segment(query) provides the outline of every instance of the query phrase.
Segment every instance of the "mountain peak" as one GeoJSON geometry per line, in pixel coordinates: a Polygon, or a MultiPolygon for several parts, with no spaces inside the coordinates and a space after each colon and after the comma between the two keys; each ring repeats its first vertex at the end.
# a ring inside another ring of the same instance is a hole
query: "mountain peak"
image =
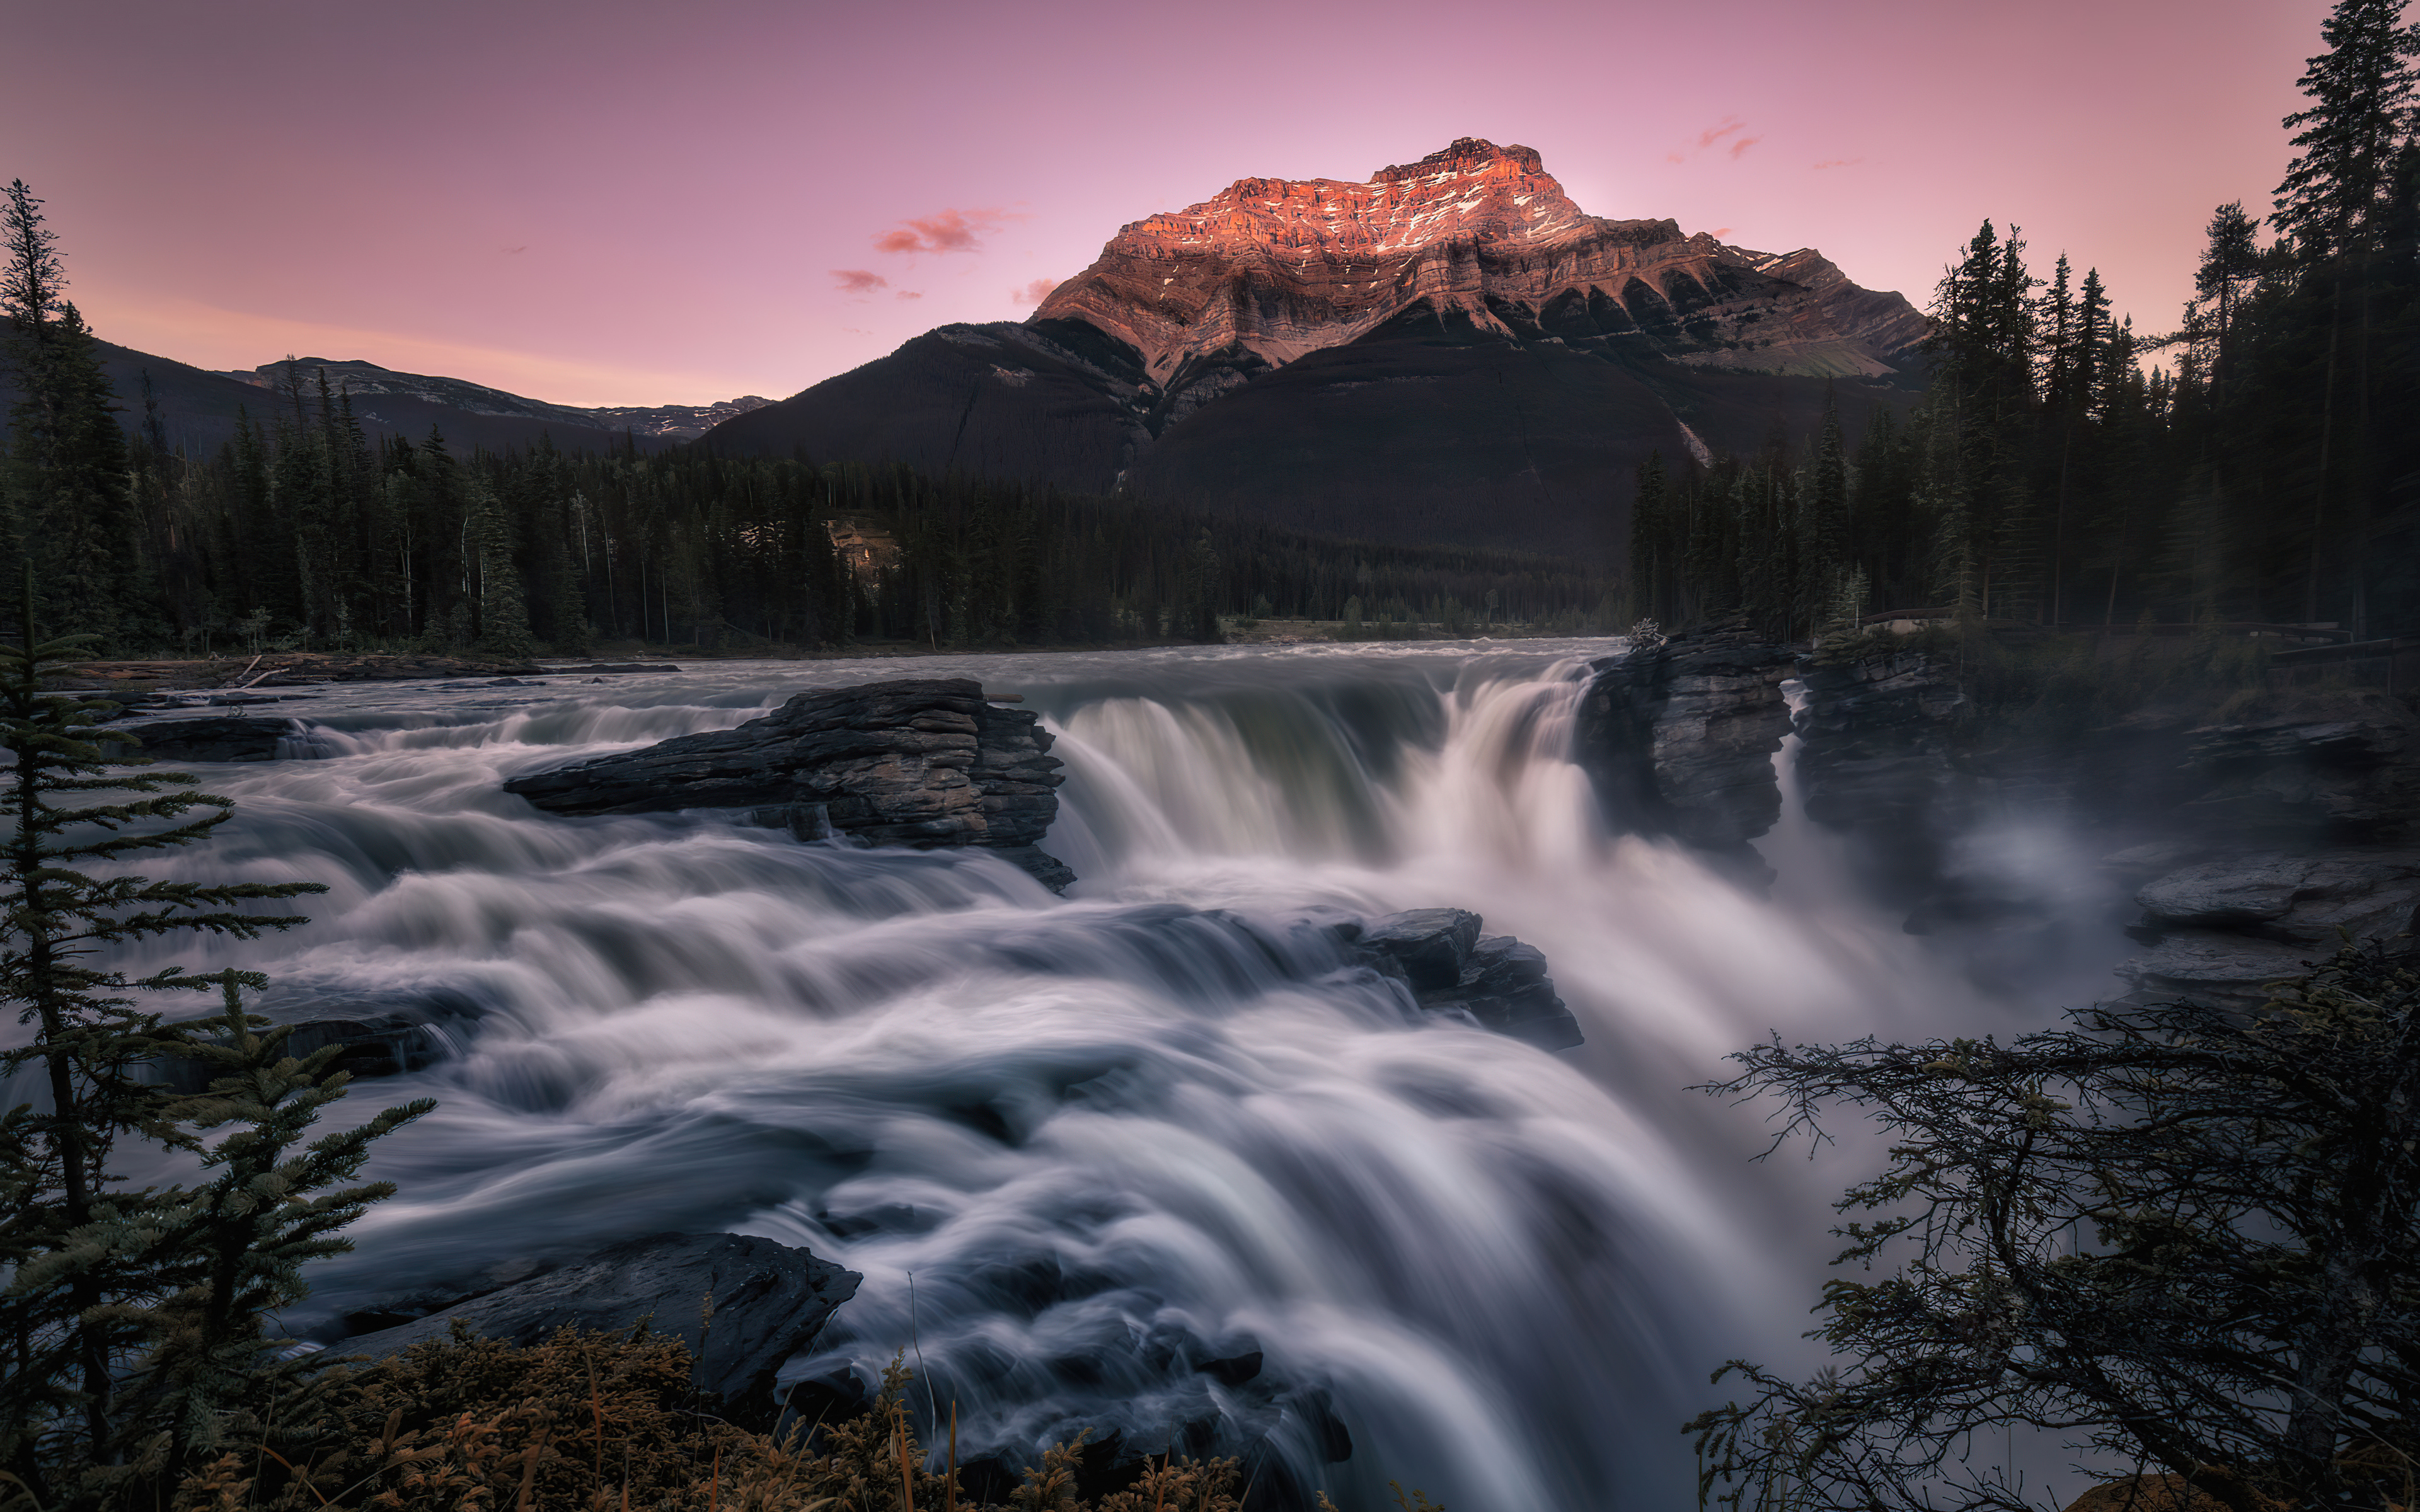
{"type": "Polygon", "coordinates": [[[1541,156],[1534,148],[1519,146],[1500,147],[1482,138],[1458,138],[1448,147],[1409,164],[1389,165],[1372,176],[1371,183],[1392,182],[1453,174],[1485,172],[1501,164],[1507,165],[1506,171],[1544,177],[1541,156]]]}
{"type": "Polygon", "coordinates": [[[1710,365],[1834,376],[1882,377],[1922,332],[1922,318],[1900,298],[1859,290],[1812,251],[1779,258],[1732,248],[1703,233],[1685,236],[1672,220],[1610,220],[1585,213],[1529,148],[1465,137],[1411,163],[1384,167],[1365,182],[1247,177],[1187,209],[1162,212],[1123,227],[1092,267],[1057,286],[1036,310],[1031,322],[1081,321],[1136,348],[1150,384],[1172,391],[1215,367],[1278,368],[1317,349],[1352,343],[1402,317],[1429,318],[1492,338],[1610,341],[1620,348],[1710,365]]]}

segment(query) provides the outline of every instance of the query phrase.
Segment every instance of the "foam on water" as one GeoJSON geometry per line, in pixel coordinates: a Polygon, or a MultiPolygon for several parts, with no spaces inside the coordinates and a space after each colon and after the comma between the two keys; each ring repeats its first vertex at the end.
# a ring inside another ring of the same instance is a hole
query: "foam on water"
{"type": "Polygon", "coordinates": [[[874,1377],[903,1348],[923,1362],[917,1402],[957,1407],[962,1445],[1022,1458],[1088,1425],[1130,1445],[1250,1454],[1264,1485],[1375,1507],[1389,1478],[1489,1511],[1677,1504],[1691,1492],[1680,1420],[1705,1404],[1708,1367],[1801,1329],[1808,1257],[1827,1180],[1745,1165],[1760,1130],[1687,1090],[1751,1038],[1900,1027],[1967,995],[1807,854],[1787,855],[1781,903],[1742,892],[1674,849],[1617,837],[1568,752],[1590,643],[748,664],[539,689],[336,689],[279,707],[325,724],[324,759],[204,771],[242,807],[227,837],[154,870],[331,883],[307,930],[230,953],[307,996],[454,990],[487,1008],[452,1062],[356,1089],[346,1116],[427,1093],[442,1110],[382,1146],[374,1167],[402,1190],[358,1227],[359,1253],[321,1268],[314,1306],[331,1316],[401,1286],[660,1229],[736,1229],[802,1244],[865,1274],[863,1288],[789,1378],[874,1377]],[[498,787],[512,773],[745,719],[806,686],[946,672],[1024,693],[1058,735],[1070,776],[1049,845],[1085,878],[1063,901],[992,856],[809,846],[714,815],[569,821],[542,817],[498,787]],[[1427,904],[1466,906],[1544,949],[1590,1043],[1561,1057],[1417,1011],[1396,985],[1349,964],[1327,922],[1427,904]],[[1251,1381],[1196,1367],[1254,1351],[1264,1365],[1251,1381]]]}

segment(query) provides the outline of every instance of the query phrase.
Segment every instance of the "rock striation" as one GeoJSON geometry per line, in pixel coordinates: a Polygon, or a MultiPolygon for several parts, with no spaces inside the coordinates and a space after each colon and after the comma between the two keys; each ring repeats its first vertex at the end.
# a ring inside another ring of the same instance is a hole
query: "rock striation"
{"type": "Polygon", "coordinates": [[[2267,998],[2266,982],[2300,973],[2335,952],[2341,940],[2385,941],[2420,932],[2420,848],[2368,845],[2300,852],[2257,851],[2222,855],[2176,868],[2138,888],[2133,896],[2144,915],[2132,932],[2149,948],[2120,964],[2117,973],[2141,995],[2180,997],[2228,1007],[2249,1007],[2267,998]]]}
{"type": "Polygon", "coordinates": [[[548,812],[565,815],[632,814],[698,809],[736,809],[806,840],[843,835],[871,844],[928,848],[979,845],[996,850],[1056,888],[1073,881],[1072,872],[1036,848],[1056,816],[1062,762],[1047,754],[1054,739],[1033,713],[986,702],[981,685],[970,679],[907,679],[800,693],[773,713],[732,730],[680,736],[649,748],[513,778],[504,787],[548,812]]]}
{"type": "Polygon", "coordinates": [[[1730,247],[1705,234],[1685,235],[1672,220],[1609,220],[1583,213],[1529,147],[1465,137],[1414,162],[1382,168],[1366,182],[1244,177],[1206,201],[1124,226],[1089,269],[1059,285],[1035,311],[1033,321],[1078,320],[1132,347],[1154,386],[1180,394],[1223,366],[1238,379],[1357,339],[1400,317],[1468,324],[1507,340],[1627,338],[1719,366],[1830,377],[1882,377],[1925,335],[1925,320],[1900,297],[1860,290],[1811,248],[1780,255],[1730,247]]]}
{"type": "Polygon", "coordinates": [[[1599,663],[1597,675],[1583,695],[1575,733],[1575,757],[1591,778],[1609,820],[1625,832],[1672,837],[1717,856],[1753,860],[1746,843],[1773,827],[1782,803],[1771,761],[1790,730],[1791,715],[1780,686],[1795,673],[1796,653],[1757,636],[1744,621],[1731,620],[1599,663]]]}
{"type": "Polygon", "coordinates": [[[476,1295],[405,1323],[341,1339],[332,1352],[381,1358],[447,1335],[458,1321],[481,1335],[521,1346],[535,1345],[566,1326],[591,1331],[621,1330],[645,1319],[651,1331],[679,1337],[695,1356],[695,1383],[763,1416],[770,1407],[776,1370],[811,1343],[836,1308],[852,1296],[862,1277],[802,1250],[760,1238],[727,1234],[659,1234],[622,1242],[588,1257],[476,1295]],[[715,1309],[711,1330],[701,1321],[701,1298],[711,1294],[715,1309]]]}

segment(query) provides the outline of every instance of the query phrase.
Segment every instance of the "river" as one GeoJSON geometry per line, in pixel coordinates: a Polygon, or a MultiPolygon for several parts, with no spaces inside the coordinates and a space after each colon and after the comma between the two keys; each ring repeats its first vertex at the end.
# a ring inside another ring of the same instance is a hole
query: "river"
{"type": "Polygon", "coordinates": [[[1749,1163],[1766,1135],[1759,1115],[1689,1091],[1750,1040],[1979,1028],[2047,1016],[1973,986],[1953,957],[1857,901],[1818,834],[1792,815],[1764,845],[1782,878],[1769,897],[1740,889],[1678,849],[1619,837],[1568,752],[1586,663],[1618,643],[1580,640],[736,663],[535,687],[373,685],[310,689],[274,707],[324,725],[323,759],[196,769],[240,810],[221,840],[151,867],[180,875],[324,881],[309,927],[190,965],[240,959],[303,995],[452,989],[487,1009],[444,1064],[357,1087],[346,1116],[427,1094],[440,1111],[381,1145],[372,1169],[401,1189],[354,1229],[359,1251],[317,1272],[316,1317],[397,1288],[664,1229],[737,1230],[804,1245],[866,1278],[793,1378],[875,1377],[897,1350],[921,1369],[918,1407],[957,1408],[961,1444],[1019,1456],[1086,1426],[1134,1447],[1247,1452],[1269,1485],[1325,1489],[1349,1512],[1388,1504],[1393,1479],[1466,1512],[1689,1505],[1693,1467],[1679,1423],[1717,1397],[1705,1376],[1728,1353],[1799,1361],[1842,1158],[1749,1163]],[[749,719],[800,689],[890,676],[954,674],[1022,695],[1056,734],[1069,774],[1049,848],[1083,878],[1063,900],[986,854],[848,850],[700,816],[555,820],[500,792],[512,774],[749,719]],[[1327,921],[1429,904],[1466,907],[1544,950],[1589,1042],[1560,1055],[1414,1011],[1340,954],[1327,921]],[[1259,1375],[1196,1368],[1259,1350],[1259,1375]]]}

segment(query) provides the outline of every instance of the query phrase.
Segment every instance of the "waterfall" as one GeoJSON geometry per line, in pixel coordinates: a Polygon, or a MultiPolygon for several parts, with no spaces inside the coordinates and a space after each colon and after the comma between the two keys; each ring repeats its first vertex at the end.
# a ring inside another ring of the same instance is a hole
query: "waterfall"
{"type": "Polygon", "coordinates": [[[321,1266],[308,1325],[508,1261],[666,1229],[734,1229],[805,1245],[866,1278],[792,1380],[868,1382],[905,1350],[920,1412],[957,1412],[961,1445],[1016,1462],[1087,1426],[1132,1449],[1245,1455],[1281,1503],[1324,1488],[1346,1511],[1386,1504],[1389,1479],[1488,1512],[1677,1505],[1692,1492],[1681,1421],[1712,1400],[1704,1374],[1728,1352],[1789,1356],[1812,1292],[1831,1170],[1751,1166],[1761,1126],[1689,1090],[1749,1040],[1914,1026],[1973,993],[1848,900],[1776,902],[1741,890],[1674,848],[1622,837],[1568,756],[1590,643],[926,658],[902,663],[747,664],[530,690],[348,688],[317,695],[318,760],[205,770],[241,808],[226,836],[153,871],[329,882],[308,929],[188,963],[258,965],[299,1000],[371,1001],[443,989],[482,1011],[450,1028],[459,1055],[420,1073],[357,1085],[347,1118],[424,1093],[441,1111],[382,1144],[373,1168],[402,1191],[355,1227],[358,1252],[321,1266]],[[542,817],[498,788],[513,773],[745,719],[810,685],[947,672],[1022,693],[1058,735],[1070,778],[1049,845],[1084,878],[1063,901],[989,855],[851,850],[699,815],[568,821],[542,817]],[[1543,949],[1590,1042],[1562,1056],[1419,1012],[1395,985],[1350,961],[1329,926],[1346,918],[1431,904],[1466,907],[1543,949]]]}

